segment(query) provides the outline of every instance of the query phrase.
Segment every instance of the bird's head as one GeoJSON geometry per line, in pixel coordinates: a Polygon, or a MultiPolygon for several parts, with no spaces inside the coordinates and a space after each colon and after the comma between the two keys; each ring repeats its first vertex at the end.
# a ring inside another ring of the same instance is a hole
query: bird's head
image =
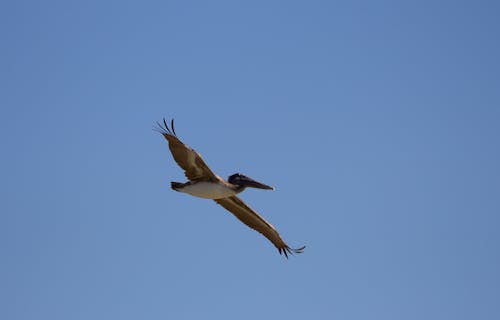
{"type": "Polygon", "coordinates": [[[228,177],[228,182],[234,185],[237,185],[244,188],[249,187],[263,189],[270,190],[274,190],[274,188],[254,180],[240,173],[236,173],[228,177]]]}

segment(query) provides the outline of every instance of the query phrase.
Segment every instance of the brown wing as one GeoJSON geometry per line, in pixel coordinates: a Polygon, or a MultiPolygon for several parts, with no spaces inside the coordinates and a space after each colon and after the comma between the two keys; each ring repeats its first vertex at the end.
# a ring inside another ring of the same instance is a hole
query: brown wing
{"type": "Polygon", "coordinates": [[[292,249],[283,241],[274,227],[249,207],[239,198],[233,195],[232,197],[213,200],[235,215],[243,223],[262,234],[276,246],[280,253],[285,255],[288,259],[288,253],[300,253],[304,251],[305,246],[297,249],[292,249]]]}
{"type": "Polygon", "coordinates": [[[172,119],[171,124],[171,130],[168,126],[164,118],[163,120],[163,125],[157,122],[158,128],[155,128],[158,132],[162,134],[168,142],[169,148],[176,162],[184,171],[186,177],[190,180],[214,181],[214,182],[218,181],[218,177],[213,173],[205,163],[200,155],[194,150],[180,141],[177,137],[174,130],[174,123],[172,119]]]}

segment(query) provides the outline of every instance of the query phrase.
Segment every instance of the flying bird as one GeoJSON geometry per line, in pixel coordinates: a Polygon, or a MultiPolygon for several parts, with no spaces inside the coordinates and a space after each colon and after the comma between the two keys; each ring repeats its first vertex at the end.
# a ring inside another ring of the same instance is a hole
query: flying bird
{"type": "Polygon", "coordinates": [[[284,254],[288,259],[288,254],[298,253],[302,253],[305,246],[295,249],[290,248],[282,239],[276,229],[256,212],[249,207],[239,198],[235,195],[246,189],[248,187],[269,190],[274,190],[274,188],[250,178],[240,173],[236,173],[228,177],[227,181],[213,173],[196,151],[182,142],[177,136],[175,131],[173,118],[169,127],[165,119],[163,119],[163,124],[157,123],[155,130],[162,134],[168,142],[168,145],[175,161],[184,171],[184,173],[188,180],[186,183],[176,182],[171,182],[171,188],[176,191],[186,193],[194,196],[213,200],[237,217],[243,223],[265,236],[278,250],[280,254],[284,254]]]}

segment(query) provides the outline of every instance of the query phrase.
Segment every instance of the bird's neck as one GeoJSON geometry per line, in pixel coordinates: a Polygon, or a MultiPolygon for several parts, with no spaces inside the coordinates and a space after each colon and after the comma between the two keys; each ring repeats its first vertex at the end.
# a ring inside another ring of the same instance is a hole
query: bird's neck
{"type": "Polygon", "coordinates": [[[247,186],[237,185],[233,185],[233,189],[237,192],[235,193],[239,193],[243,191],[246,187],[247,186]]]}

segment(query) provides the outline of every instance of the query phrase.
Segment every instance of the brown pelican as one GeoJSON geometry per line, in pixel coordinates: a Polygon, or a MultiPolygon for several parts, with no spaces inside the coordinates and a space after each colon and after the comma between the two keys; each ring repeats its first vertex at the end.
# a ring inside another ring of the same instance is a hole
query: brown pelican
{"type": "Polygon", "coordinates": [[[248,187],[271,190],[274,190],[274,188],[254,180],[242,174],[238,173],[231,175],[226,181],[212,172],[197,152],[180,141],[176,135],[173,120],[172,118],[170,129],[164,118],[163,124],[157,123],[158,127],[154,129],[162,134],[166,139],[170,150],[176,163],[184,170],[185,175],[189,181],[185,183],[175,182],[171,182],[171,188],[176,191],[186,193],[194,196],[213,200],[236,216],[238,219],[249,227],[259,232],[272,242],[279,252],[288,258],[288,254],[303,252],[305,246],[297,249],[292,249],[283,241],[274,227],[248,206],[239,198],[236,195],[248,187]]]}

